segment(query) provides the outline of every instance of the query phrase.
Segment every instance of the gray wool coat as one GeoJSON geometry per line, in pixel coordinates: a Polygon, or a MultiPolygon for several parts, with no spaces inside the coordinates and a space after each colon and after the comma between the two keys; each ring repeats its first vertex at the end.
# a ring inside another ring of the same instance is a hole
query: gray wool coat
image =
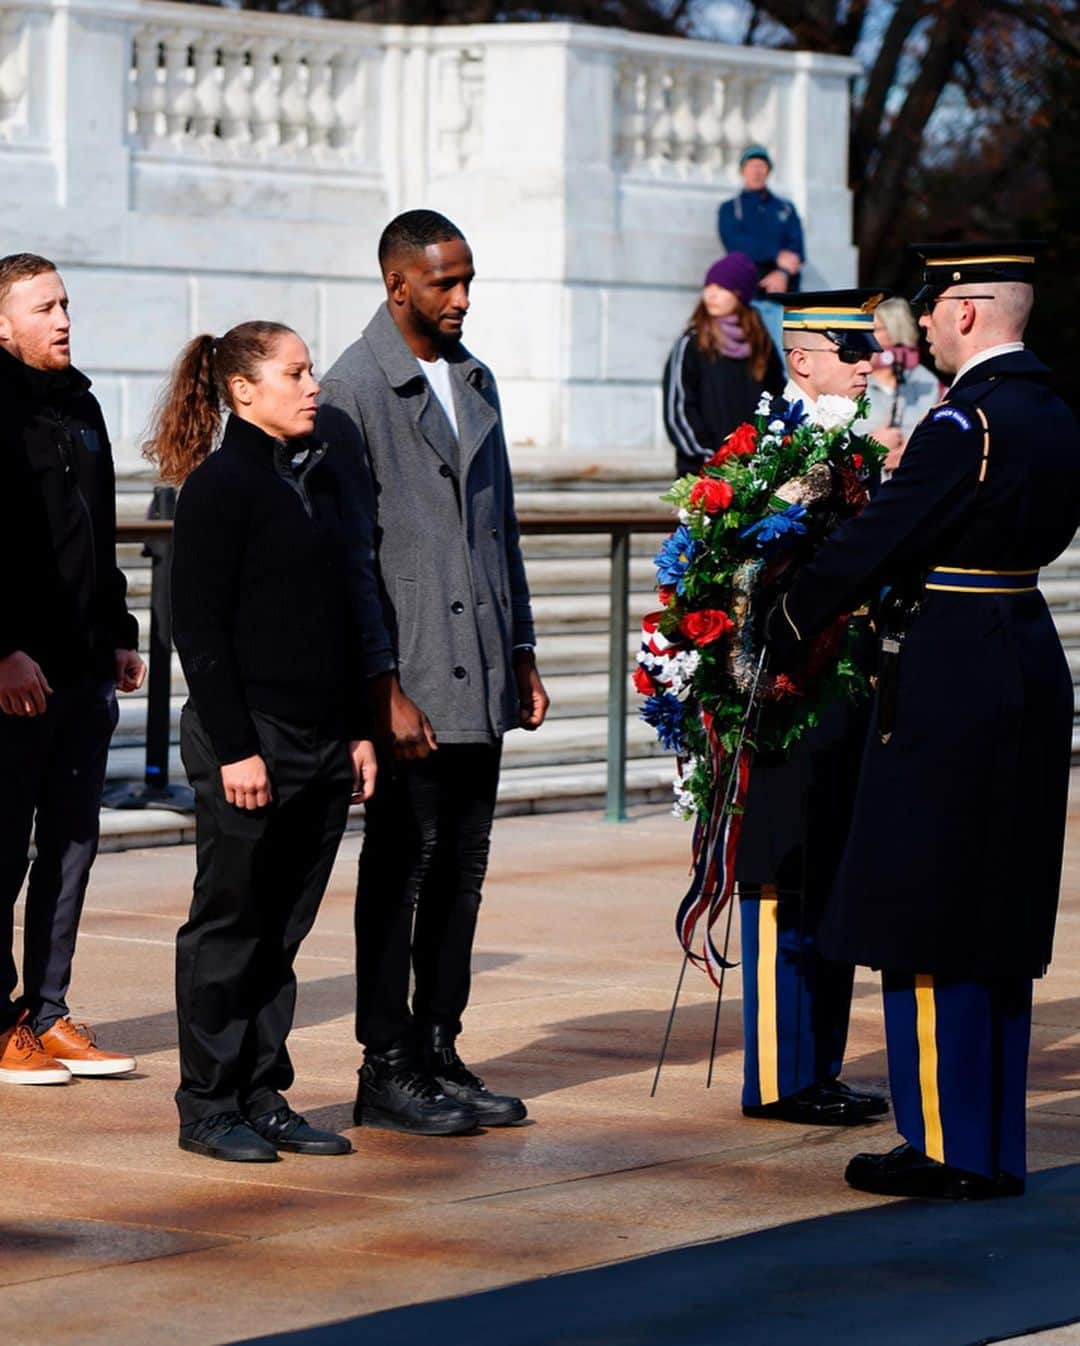
{"type": "Polygon", "coordinates": [[[512,664],[513,647],[535,643],[530,599],[520,547],[511,476],[495,382],[490,370],[462,347],[448,353],[459,440],[384,303],[356,342],[344,351],[323,380],[317,434],[332,441],[351,440],[358,463],[357,493],[374,492],[375,556],[382,614],[361,599],[368,676],[397,668],[403,691],[427,714],[441,743],[490,743],[519,724],[519,702],[512,664]]]}

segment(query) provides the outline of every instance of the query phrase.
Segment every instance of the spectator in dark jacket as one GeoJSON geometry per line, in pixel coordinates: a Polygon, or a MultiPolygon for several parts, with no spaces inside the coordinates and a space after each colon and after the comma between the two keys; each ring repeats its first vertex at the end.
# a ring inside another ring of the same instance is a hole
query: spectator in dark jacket
{"type": "Polygon", "coordinates": [[[313,436],[318,391],[305,342],[283,325],[249,321],[220,337],[198,336],[180,358],[147,449],[166,479],[183,485],[176,513],[172,586],[175,639],[191,693],[181,719],[181,752],[196,797],[197,867],[193,905],[177,940],[177,995],[180,1038],[180,1147],[213,1158],[244,1162],[273,1161],[280,1149],[321,1155],[350,1152],[346,1138],[310,1127],[283,1098],[295,1075],[285,1046],[295,1004],[294,959],[317,914],[351,801],[370,798],[376,773],[357,632],[350,615],[350,553],[363,554],[362,539],[346,536],[364,525],[360,482],[343,491],[341,473],[358,469],[313,436]],[[231,411],[220,447],[212,453],[223,406],[231,411]]]}
{"type": "Polygon", "coordinates": [[[751,258],[737,251],[714,263],[706,274],[702,296],[686,329],[675,344],[666,364],[663,381],[665,427],[676,452],[676,474],[700,471],[703,464],[737,426],[753,416],[762,392],[779,393],[784,382],[779,356],[756,310],[749,306],[757,285],[757,271],[751,258]]]}
{"type": "Polygon", "coordinates": [[[98,824],[108,745],[117,717],[115,693],[140,687],[146,671],[137,651],[138,627],[125,605],[126,582],[115,561],[115,474],[106,427],[88,379],[71,365],[67,291],[52,262],[30,253],[0,258],[0,457],[4,472],[0,494],[0,645],[0,1083],[67,1083],[73,1075],[114,1075],[135,1069],[134,1058],[98,1049],[87,1027],[72,1023],[66,1001],[82,904],[98,841],[98,824]],[[18,976],[12,952],[14,906],[27,871],[32,831],[37,844],[27,892],[21,998],[13,1002],[18,976]]]}
{"type": "Polygon", "coordinates": [[[761,289],[765,294],[791,292],[799,289],[799,274],[805,261],[805,251],[802,226],[798,213],[793,203],[772,193],[766,185],[773,167],[770,155],[763,146],[755,144],[748,147],[740,157],[740,172],[745,186],[739,194],[721,205],[718,215],[718,234],[728,253],[740,251],[749,255],[756,265],[761,289]]]}

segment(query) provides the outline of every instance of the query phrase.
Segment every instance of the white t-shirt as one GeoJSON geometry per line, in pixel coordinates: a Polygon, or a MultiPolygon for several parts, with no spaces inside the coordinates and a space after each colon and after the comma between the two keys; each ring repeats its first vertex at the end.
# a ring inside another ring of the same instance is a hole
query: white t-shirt
{"type": "Polygon", "coordinates": [[[443,409],[456,439],[459,437],[449,365],[445,358],[440,357],[431,362],[418,359],[418,363],[443,409]]]}

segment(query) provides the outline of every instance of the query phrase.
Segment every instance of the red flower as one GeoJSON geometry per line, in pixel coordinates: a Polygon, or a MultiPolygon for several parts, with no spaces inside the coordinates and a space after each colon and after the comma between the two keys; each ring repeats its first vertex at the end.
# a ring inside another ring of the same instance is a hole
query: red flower
{"type": "Polygon", "coordinates": [[[737,456],[749,456],[755,452],[757,445],[758,433],[756,428],[747,422],[738,427],[724,442],[724,446],[729,448],[729,452],[737,456]]]}
{"type": "Polygon", "coordinates": [[[659,600],[664,607],[668,607],[672,602],[676,595],[676,591],[674,587],[670,586],[659,586],[657,590],[659,600]]]}
{"type": "Polygon", "coordinates": [[[646,696],[653,695],[656,689],[653,679],[642,665],[638,663],[632,676],[633,685],[639,694],[646,696]]]}
{"type": "Polygon", "coordinates": [[[699,647],[714,642],[732,628],[733,623],[728,614],[721,610],[701,610],[686,614],[679,623],[679,629],[699,647]]]}
{"type": "Polygon", "coordinates": [[[864,456],[858,453],[854,453],[851,458],[852,464],[856,470],[861,470],[864,465],[864,456]]]}
{"type": "Polygon", "coordinates": [[[720,447],[711,457],[706,460],[705,467],[713,466],[718,468],[732,456],[733,450],[725,444],[720,447]]]}
{"type": "Polygon", "coordinates": [[[774,692],[779,696],[788,695],[796,695],[800,694],[800,689],[787,674],[781,673],[775,677],[773,685],[774,692]]]}
{"type": "Polygon", "coordinates": [[[733,489],[728,482],[714,478],[709,477],[700,479],[693,487],[689,497],[690,506],[703,508],[706,514],[715,514],[727,508],[733,499],[733,489]]]}

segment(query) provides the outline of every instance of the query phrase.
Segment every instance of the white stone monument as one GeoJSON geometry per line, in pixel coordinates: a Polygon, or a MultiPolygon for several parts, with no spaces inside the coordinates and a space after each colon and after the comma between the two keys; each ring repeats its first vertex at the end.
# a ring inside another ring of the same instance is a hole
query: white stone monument
{"type": "Polygon", "coordinates": [[[775,154],[777,191],[794,199],[807,229],[806,287],[851,285],[855,273],[846,172],[850,60],[637,35],[567,24],[413,28],[361,25],[146,0],[0,0],[0,252],[39,251],[59,263],[72,294],[75,361],[94,379],[124,467],[136,467],[138,443],[163,375],[187,337],[255,317],[287,321],[309,340],[321,368],[360,332],[383,295],[374,254],[382,225],[399,210],[427,205],[451,215],[472,242],[479,271],[465,340],[497,373],[515,457],[564,473],[618,472],[620,463],[670,459],[660,420],[659,380],[667,350],[689,315],[705,267],[721,250],[715,229],[718,203],[738,189],[737,157],[749,141],[763,141],[775,154]]]}

